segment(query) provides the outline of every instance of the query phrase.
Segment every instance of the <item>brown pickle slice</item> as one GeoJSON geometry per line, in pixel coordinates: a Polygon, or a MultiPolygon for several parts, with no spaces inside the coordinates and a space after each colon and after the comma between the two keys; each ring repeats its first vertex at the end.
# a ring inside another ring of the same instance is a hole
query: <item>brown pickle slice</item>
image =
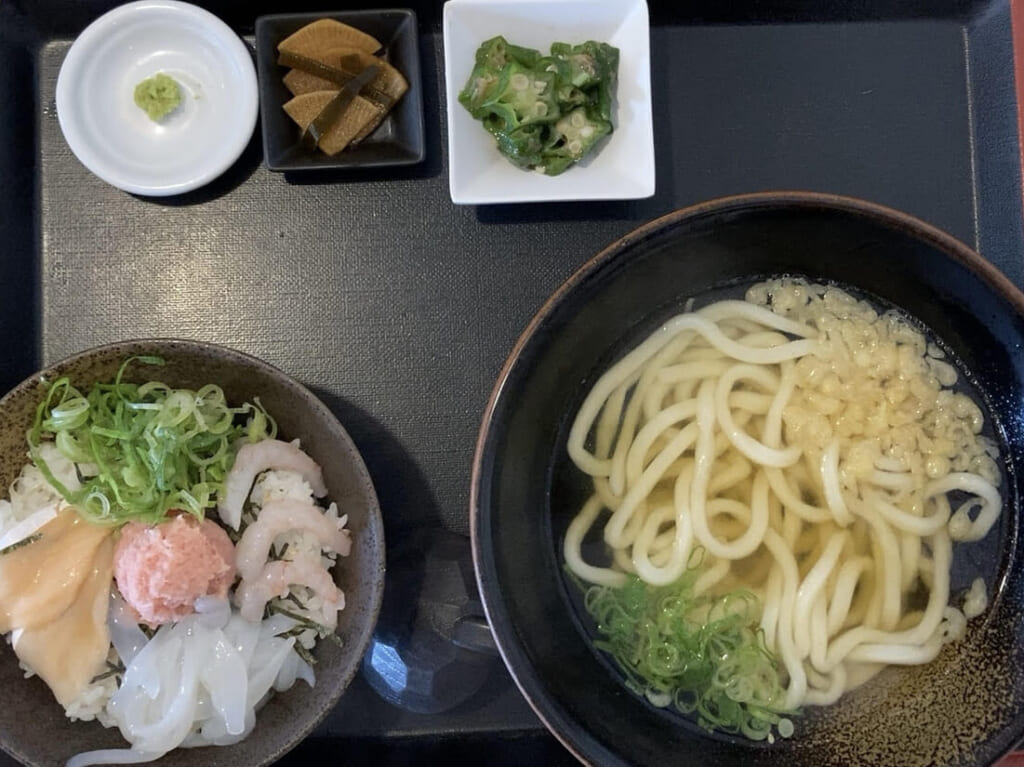
{"type": "Polygon", "coordinates": [[[383,121],[389,112],[380,109],[377,114],[367,122],[356,134],[351,140],[350,145],[357,145],[368,136],[372,134],[383,121]]]}
{"type": "Polygon", "coordinates": [[[326,51],[340,46],[357,48],[372,54],[381,49],[381,43],[373,37],[355,28],[332,19],[320,19],[301,28],[278,44],[279,52],[290,52],[313,58],[326,51]]]}
{"type": "Polygon", "coordinates": [[[285,86],[293,96],[301,95],[317,91],[338,89],[338,84],[334,82],[296,68],[289,70],[283,79],[285,86]]]}
{"type": "MultiPolygon", "coordinates": [[[[331,126],[321,134],[319,148],[329,155],[336,154],[349,145],[367,123],[376,118],[380,108],[361,96],[357,96],[342,116],[331,126]]],[[[284,104],[285,112],[304,130],[337,94],[337,90],[315,92],[296,96],[284,104]]]]}
{"type": "Polygon", "coordinates": [[[380,73],[370,86],[376,90],[387,95],[393,102],[397,102],[405,93],[408,89],[408,83],[402,74],[388,62],[384,60],[353,47],[337,47],[326,52],[324,61],[328,64],[349,73],[361,71],[367,67],[375,64],[381,67],[380,73]]]}
{"type": "MultiPolygon", "coordinates": [[[[330,90],[332,86],[344,86],[357,75],[352,69],[326,63],[324,61],[288,51],[280,51],[278,61],[278,65],[290,67],[294,70],[285,76],[285,84],[294,95],[300,95],[318,90],[330,90]],[[316,78],[311,80],[307,77],[292,76],[295,71],[316,78]],[[326,83],[320,83],[321,87],[314,88],[318,80],[326,83]]],[[[377,103],[386,110],[392,107],[396,100],[372,84],[361,92],[363,96],[377,103]]],[[[384,62],[369,55],[370,63],[379,65],[384,62]]],[[[332,60],[340,65],[340,59],[335,55],[332,60]]],[[[357,72],[364,68],[357,65],[357,72]]]]}
{"type": "Polygon", "coordinates": [[[338,122],[358,95],[361,89],[365,87],[375,79],[381,69],[377,65],[372,65],[366,68],[350,81],[329,101],[309,124],[304,128],[301,138],[301,144],[313,150],[320,144],[322,135],[338,122]]]}

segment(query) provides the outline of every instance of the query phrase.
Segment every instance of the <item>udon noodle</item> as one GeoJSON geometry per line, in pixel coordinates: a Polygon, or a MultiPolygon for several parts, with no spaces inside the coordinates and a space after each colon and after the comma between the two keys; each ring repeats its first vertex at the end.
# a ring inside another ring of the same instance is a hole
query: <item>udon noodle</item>
{"type": "Polygon", "coordinates": [[[758,598],[764,641],[785,668],[787,708],[828,704],[890,664],[924,664],[936,656],[944,643],[963,636],[967,620],[985,609],[984,585],[976,582],[964,611],[951,605],[950,575],[953,541],[978,541],[992,529],[1001,510],[998,450],[982,432],[983,412],[969,396],[954,389],[958,373],[923,333],[895,312],[882,313],[838,288],[786,279],[756,284],[743,300],[724,300],[670,319],[599,378],[579,410],[568,439],[569,456],[593,481],[593,494],[570,524],[564,543],[565,562],[585,582],[617,588],[633,573],[652,587],[674,583],[692,566],[695,550],[703,556],[694,592],[714,594],[742,587],[758,598]],[[609,565],[584,561],[581,544],[597,525],[612,557],[609,565]]]}

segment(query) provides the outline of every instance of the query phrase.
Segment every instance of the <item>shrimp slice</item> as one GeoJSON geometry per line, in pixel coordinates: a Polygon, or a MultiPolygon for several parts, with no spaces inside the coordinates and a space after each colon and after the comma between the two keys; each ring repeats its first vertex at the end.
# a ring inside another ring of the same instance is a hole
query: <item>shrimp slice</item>
{"type": "Polygon", "coordinates": [[[336,586],[329,572],[317,564],[304,559],[294,561],[281,560],[268,563],[256,579],[243,579],[235,591],[235,601],[243,618],[253,622],[262,621],[265,605],[269,600],[286,595],[291,585],[307,586],[324,601],[324,612],[328,620],[327,627],[333,629],[337,622],[337,612],[345,607],[344,593],[336,586]]]}
{"type": "Polygon", "coordinates": [[[321,510],[310,503],[288,499],[270,501],[260,511],[256,520],[246,528],[235,550],[237,568],[243,580],[249,580],[257,577],[267,561],[271,545],[277,536],[290,530],[307,531],[316,537],[321,547],[347,557],[351,548],[350,531],[338,529],[338,521],[329,517],[321,510]]]}
{"type": "Polygon", "coordinates": [[[222,522],[235,530],[239,528],[243,506],[256,477],[261,473],[270,469],[289,470],[299,472],[310,485],[316,497],[324,497],[327,493],[320,466],[299,448],[289,443],[278,440],[265,440],[260,442],[244,444],[239,450],[234,463],[226,478],[223,491],[218,503],[218,513],[222,522]]]}

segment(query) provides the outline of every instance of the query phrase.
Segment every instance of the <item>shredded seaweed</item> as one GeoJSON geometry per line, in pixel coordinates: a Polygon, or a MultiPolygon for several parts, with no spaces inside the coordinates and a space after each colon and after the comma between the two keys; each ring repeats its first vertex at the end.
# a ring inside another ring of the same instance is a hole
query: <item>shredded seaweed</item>
{"type": "Polygon", "coordinates": [[[237,532],[239,540],[244,533],[247,527],[256,521],[256,513],[250,504],[242,511],[239,527],[237,532]]]}
{"type": "Polygon", "coordinates": [[[310,666],[315,666],[317,663],[316,659],[309,650],[296,641],[293,647],[294,650],[299,656],[303,660],[310,666]]]}
{"type": "Polygon", "coordinates": [[[307,630],[304,626],[298,625],[283,632],[275,634],[275,637],[282,638],[298,637],[307,630]]]}
{"type": "Polygon", "coordinates": [[[719,730],[759,740],[768,737],[774,724],[781,733],[790,730],[785,717],[796,712],[786,709],[781,664],[768,648],[758,625],[759,607],[755,595],[741,589],[716,597],[694,595],[695,567],[673,584],[654,588],[633,575],[619,588],[577,583],[584,591],[584,605],[596,623],[600,638],[594,645],[609,654],[625,674],[627,686],[660,708],[671,705],[686,715],[694,715],[699,725],[710,731],[719,730]]]}
{"type": "Polygon", "coordinates": [[[97,675],[91,680],[90,684],[94,684],[112,676],[116,676],[119,687],[120,685],[120,679],[126,669],[122,663],[113,663],[108,660],[106,662],[107,670],[97,675]]]}
{"type": "Polygon", "coordinates": [[[36,532],[19,541],[12,544],[0,550],[0,556],[8,554],[16,550],[31,544],[41,539],[43,534],[40,532],[36,532]]]}
{"type": "Polygon", "coordinates": [[[270,559],[276,561],[283,560],[289,548],[290,542],[286,541],[279,550],[275,545],[271,545],[271,550],[270,559]]]}
{"type": "Polygon", "coordinates": [[[61,377],[49,384],[27,436],[31,457],[49,483],[85,518],[96,524],[119,525],[131,520],[156,524],[171,510],[182,510],[202,519],[206,509],[213,508],[234,457],[236,443],[245,440],[253,442],[276,436],[276,424],[258,401],[229,408],[222,388],[211,384],[196,390],[174,389],[158,381],[136,384],[122,380],[131,363],[162,366],[165,360],[155,356],[137,356],[124,360],[113,383],[96,383],[85,394],[73,386],[69,377],[61,377]],[[40,452],[41,442],[52,439],[62,454],[75,463],[83,487],[74,492],[57,479],[40,452]]]}
{"type": "Polygon", "coordinates": [[[313,629],[319,634],[324,636],[333,633],[328,627],[313,620],[281,606],[280,604],[272,603],[268,605],[269,612],[283,615],[294,620],[308,629],[313,629]]]}
{"type": "MultiPolygon", "coordinates": [[[[282,606],[277,602],[267,604],[267,610],[268,614],[281,614],[296,621],[303,631],[310,629],[314,630],[320,638],[326,638],[340,647],[344,646],[343,641],[335,632],[326,626],[307,617],[301,615],[282,606]]],[[[307,609],[290,591],[288,595],[302,608],[307,609]]]]}

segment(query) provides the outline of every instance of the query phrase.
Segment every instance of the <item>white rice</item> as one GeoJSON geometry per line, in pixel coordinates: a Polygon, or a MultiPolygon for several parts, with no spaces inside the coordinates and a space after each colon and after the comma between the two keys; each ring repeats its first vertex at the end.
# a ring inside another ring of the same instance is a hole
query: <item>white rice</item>
{"type": "MultiPolygon", "coordinates": [[[[115,723],[107,711],[107,704],[110,698],[118,690],[118,677],[112,674],[90,685],[74,700],[65,709],[65,714],[71,721],[90,721],[97,720],[105,727],[114,727],[115,723]]],[[[113,663],[118,663],[119,659],[115,650],[111,648],[108,660],[113,663]]]]}
{"type": "MultiPolygon", "coordinates": [[[[33,463],[27,463],[9,488],[10,500],[0,500],[0,538],[4,535],[13,525],[45,507],[62,500],[58,492],[47,482],[42,473],[33,463]]],[[[75,465],[60,453],[53,443],[43,443],[40,447],[40,453],[58,481],[73,491],[80,489],[81,485],[76,474],[75,465]]]]}

